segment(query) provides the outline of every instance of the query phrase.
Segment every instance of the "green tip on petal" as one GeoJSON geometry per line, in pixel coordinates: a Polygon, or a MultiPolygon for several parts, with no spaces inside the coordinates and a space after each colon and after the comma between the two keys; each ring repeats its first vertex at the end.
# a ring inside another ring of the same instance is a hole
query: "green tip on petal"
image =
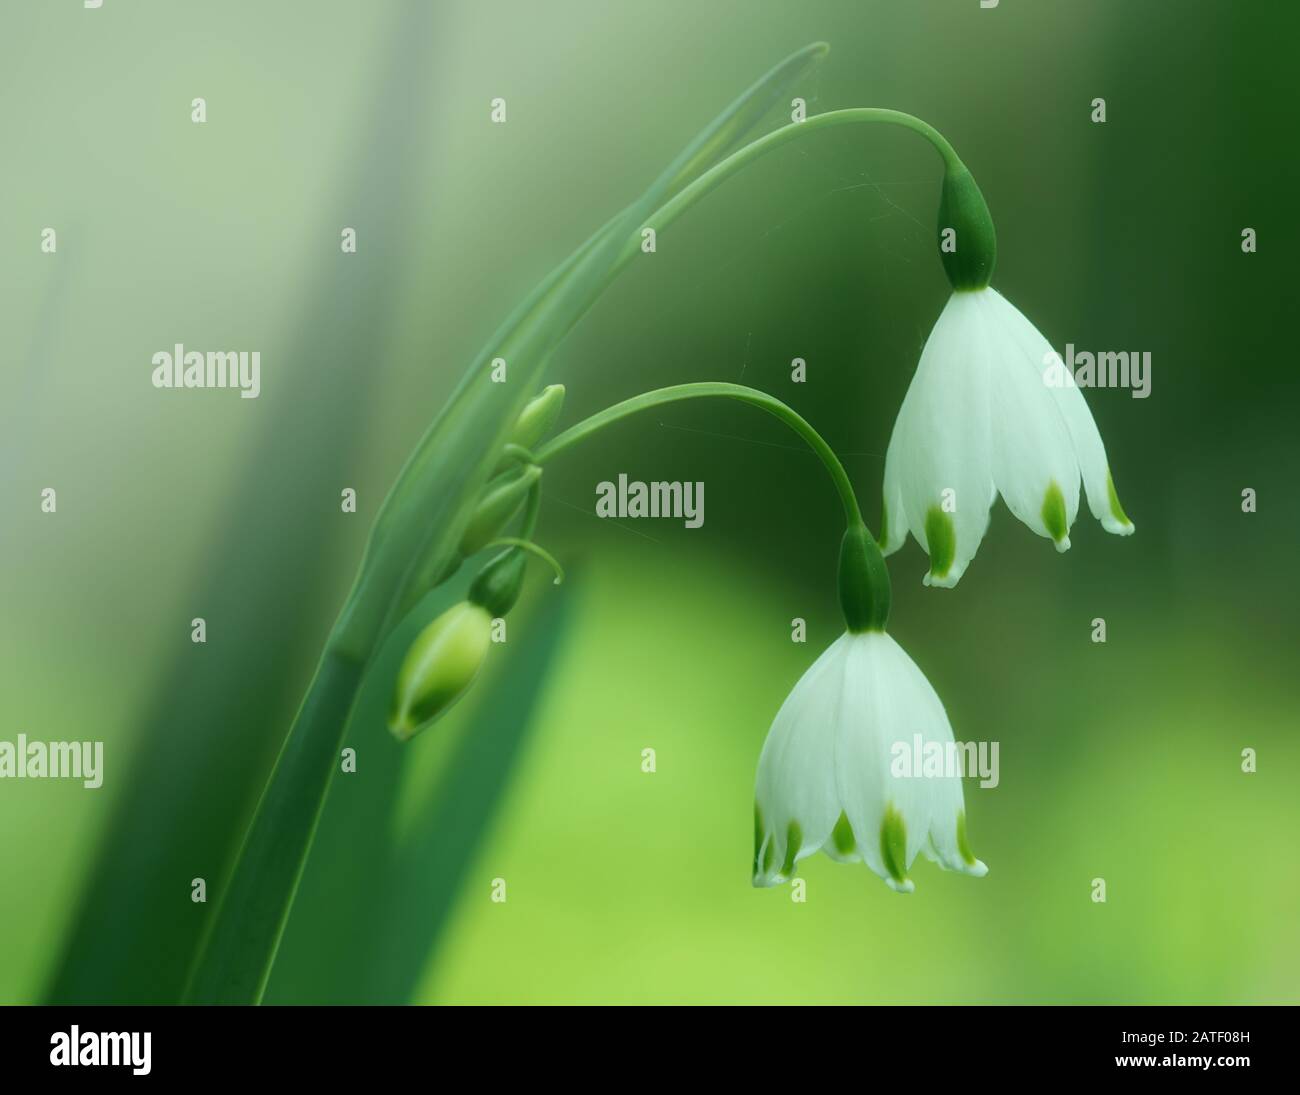
{"type": "Polygon", "coordinates": [[[1108,469],[1106,480],[1107,494],[1112,518],[1125,531],[1133,531],[1133,524],[1126,514],[1120,502],[1110,471],[1108,469]]]}
{"type": "Polygon", "coordinates": [[[754,811],[754,846],[753,861],[754,869],[757,870],[758,864],[758,858],[762,843],[764,832],[761,811],[756,802],[755,804],[754,811]]]}
{"type": "Polygon", "coordinates": [[[886,808],[881,828],[880,847],[882,860],[886,869],[893,880],[901,886],[906,886],[907,844],[905,823],[896,808],[891,804],[886,808]]]}
{"type": "Polygon", "coordinates": [[[787,829],[786,852],[780,874],[786,877],[794,877],[796,858],[802,846],[802,835],[801,828],[797,822],[791,821],[787,829]]]}
{"type": "Polygon", "coordinates": [[[951,515],[937,506],[932,506],[927,513],[925,523],[926,546],[931,559],[930,577],[940,579],[946,578],[955,558],[956,539],[954,526],[951,515]]]}
{"type": "Polygon", "coordinates": [[[1070,547],[1068,522],[1065,501],[1059,485],[1053,480],[1049,484],[1045,494],[1041,514],[1044,525],[1057,547],[1057,551],[1065,551],[1070,547]]]}
{"type": "Polygon", "coordinates": [[[842,812],[834,827],[832,834],[833,846],[840,855],[847,856],[853,854],[856,849],[856,840],[850,823],[845,812],[842,812]]]}
{"type": "Polygon", "coordinates": [[[973,867],[977,864],[977,860],[969,844],[967,833],[966,818],[964,810],[960,810],[957,815],[956,838],[958,850],[964,862],[969,866],[973,867]]]}

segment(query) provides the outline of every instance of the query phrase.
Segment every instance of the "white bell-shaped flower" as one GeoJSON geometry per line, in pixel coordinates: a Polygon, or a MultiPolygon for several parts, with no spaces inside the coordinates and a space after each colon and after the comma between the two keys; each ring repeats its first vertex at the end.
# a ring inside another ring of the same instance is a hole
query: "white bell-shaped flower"
{"type": "Polygon", "coordinates": [[[947,869],[983,877],[988,868],[971,853],[966,836],[961,774],[925,775],[914,770],[900,776],[895,762],[901,748],[913,751],[915,739],[944,746],[955,741],[944,707],[925,676],[892,637],[877,629],[842,634],[818,659],[796,685],[775,718],[759,759],[756,784],[754,885],[771,886],[791,879],[798,860],[821,850],[840,861],[863,861],[897,892],[912,892],[908,871],[918,852],[947,869]]]}
{"type": "Polygon", "coordinates": [[[1100,434],[1079,388],[1039,331],[995,290],[985,287],[954,292],[924,346],[918,368],[900,409],[886,455],[880,542],[886,555],[900,548],[909,530],[931,557],[925,585],[954,586],[975,554],[988,524],[990,507],[999,492],[1014,515],[1064,552],[1078,508],[1080,477],[1092,512],[1107,531],[1127,536],[1135,530],[1118,501],[1100,434]]]}

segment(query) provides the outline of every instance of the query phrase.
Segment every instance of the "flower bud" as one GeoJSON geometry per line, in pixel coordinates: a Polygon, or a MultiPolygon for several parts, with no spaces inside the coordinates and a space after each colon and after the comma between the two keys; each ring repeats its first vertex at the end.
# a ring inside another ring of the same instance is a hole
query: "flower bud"
{"type": "Polygon", "coordinates": [[[460,556],[466,557],[475,553],[491,541],[514,515],[541,474],[541,468],[531,464],[516,475],[500,477],[489,484],[462,535],[459,547],[460,556]]]}
{"type": "Polygon", "coordinates": [[[515,423],[510,442],[523,447],[531,449],[549,433],[562,410],[565,394],[564,385],[554,384],[548,386],[526,404],[515,423]]]}
{"type": "Polygon", "coordinates": [[[471,584],[467,593],[467,599],[471,604],[483,607],[491,618],[504,617],[512,609],[520,594],[526,569],[526,559],[522,551],[512,548],[498,555],[486,564],[471,584]]]}
{"type": "Polygon", "coordinates": [[[406,741],[444,714],[468,688],[480,671],[490,646],[492,617],[482,605],[464,601],[451,607],[422,630],[411,645],[399,669],[389,719],[389,729],[399,740],[406,741]]]}
{"type": "MultiPolygon", "coordinates": [[[[565,395],[564,385],[554,384],[546,387],[523,408],[514,425],[507,442],[530,450],[549,434],[562,409],[565,395]]],[[[509,455],[503,455],[493,474],[501,474],[518,462],[509,455]]]]}

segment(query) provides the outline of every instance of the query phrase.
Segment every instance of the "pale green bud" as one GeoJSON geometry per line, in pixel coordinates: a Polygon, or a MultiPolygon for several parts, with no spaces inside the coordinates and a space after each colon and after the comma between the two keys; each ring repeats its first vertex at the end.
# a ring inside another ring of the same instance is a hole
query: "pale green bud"
{"type": "Polygon", "coordinates": [[[496,537],[518,510],[541,474],[541,468],[531,464],[516,475],[503,476],[489,484],[463,533],[459,547],[460,556],[466,557],[480,550],[496,537]]]}
{"type": "MultiPolygon", "coordinates": [[[[565,395],[564,385],[554,384],[547,387],[525,405],[515,422],[508,443],[530,450],[550,433],[562,409],[565,395]]],[[[500,474],[518,463],[511,455],[503,455],[493,474],[500,474]]]]}
{"type": "Polygon", "coordinates": [[[510,440],[514,444],[530,449],[549,434],[562,409],[565,395],[564,385],[554,384],[548,386],[526,404],[516,421],[510,440]]]}
{"type": "Polygon", "coordinates": [[[471,685],[484,663],[491,641],[492,617],[484,606],[465,601],[451,607],[422,630],[411,645],[398,671],[389,720],[390,731],[404,742],[431,724],[449,709],[471,685]]]}
{"type": "Polygon", "coordinates": [[[480,572],[471,584],[467,593],[467,599],[471,604],[483,607],[492,618],[503,617],[512,609],[520,594],[526,567],[526,560],[522,551],[512,548],[493,558],[480,572]]]}

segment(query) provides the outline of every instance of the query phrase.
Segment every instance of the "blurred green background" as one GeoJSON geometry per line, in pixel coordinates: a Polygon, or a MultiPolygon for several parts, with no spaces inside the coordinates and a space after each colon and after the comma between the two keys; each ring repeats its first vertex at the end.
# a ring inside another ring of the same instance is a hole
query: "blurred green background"
{"type": "MultiPolygon", "coordinates": [[[[978,178],[999,227],[997,286],[1058,346],[1151,351],[1153,394],[1088,393],[1136,537],[1109,538],[1085,513],[1061,557],[998,507],[978,557],[956,591],[923,589],[924,556],[914,542],[893,558],[893,630],[943,696],[959,738],[1001,742],[1001,786],[966,790],[972,842],[991,873],[979,883],[918,864],[914,897],[898,898],[865,869],[807,860],[808,901],[749,887],[753,768],[772,715],[803,669],[840,629],[833,587],[838,505],[823,472],[773,421],[748,408],[698,403],[631,422],[549,469],[540,536],[575,572],[559,590],[536,574],[485,679],[438,731],[399,749],[383,729],[384,682],[368,691],[349,732],[359,772],[336,780],[269,988],[268,1001],[578,1002],[1255,1002],[1300,1001],[1300,747],[1296,739],[1296,372],[1284,324],[1293,311],[1297,14],[1290,7],[1111,0],[864,2],[447,3],[107,0],[97,12],[66,1],[5,6],[0,21],[3,321],[0,738],[104,740],[105,787],[46,781],[0,782],[0,1001],[173,1000],[382,499],[407,453],[494,326],[557,261],[642,188],[719,109],[792,49],[823,38],[833,51],[799,93],[814,111],[875,104],[915,112],[947,134],[978,178]],[[262,397],[152,389],[150,355],[179,341],[197,349],[261,349],[262,397]],[[706,482],[706,523],[596,520],[594,483],[617,476],[706,482]],[[789,642],[793,616],[810,621],[806,647],[789,642]],[[342,487],[357,488],[360,513],[339,513],[342,487]],[[488,101],[507,99],[508,123],[489,124],[488,101]],[[190,879],[208,879],[209,904],[190,902],[190,879]],[[358,254],[340,253],[342,227],[358,230],[358,254]],[[1242,228],[1258,229],[1259,253],[1241,254],[1242,228]],[[189,642],[194,616],[208,620],[207,645],[189,642]],[[58,514],[39,512],[45,486],[58,489],[58,514]],[[1258,773],[1239,771],[1244,747],[1258,750],[1258,773]],[[1108,620],[1108,643],[1089,641],[1095,616],[1108,620]],[[1241,513],[1242,488],[1258,491],[1258,513],[1241,513]],[[39,250],[45,226],[58,230],[57,254],[39,250]]],[[[814,134],[762,160],[661,235],[560,348],[549,373],[570,391],[563,424],[646,388],[695,379],[743,380],[791,402],[842,454],[874,524],[888,431],[947,288],[932,244],[940,165],[915,136],[882,128],[814,134]],[[790,383],[791,358],[808,361],[808,383],[790,383]]]]}

